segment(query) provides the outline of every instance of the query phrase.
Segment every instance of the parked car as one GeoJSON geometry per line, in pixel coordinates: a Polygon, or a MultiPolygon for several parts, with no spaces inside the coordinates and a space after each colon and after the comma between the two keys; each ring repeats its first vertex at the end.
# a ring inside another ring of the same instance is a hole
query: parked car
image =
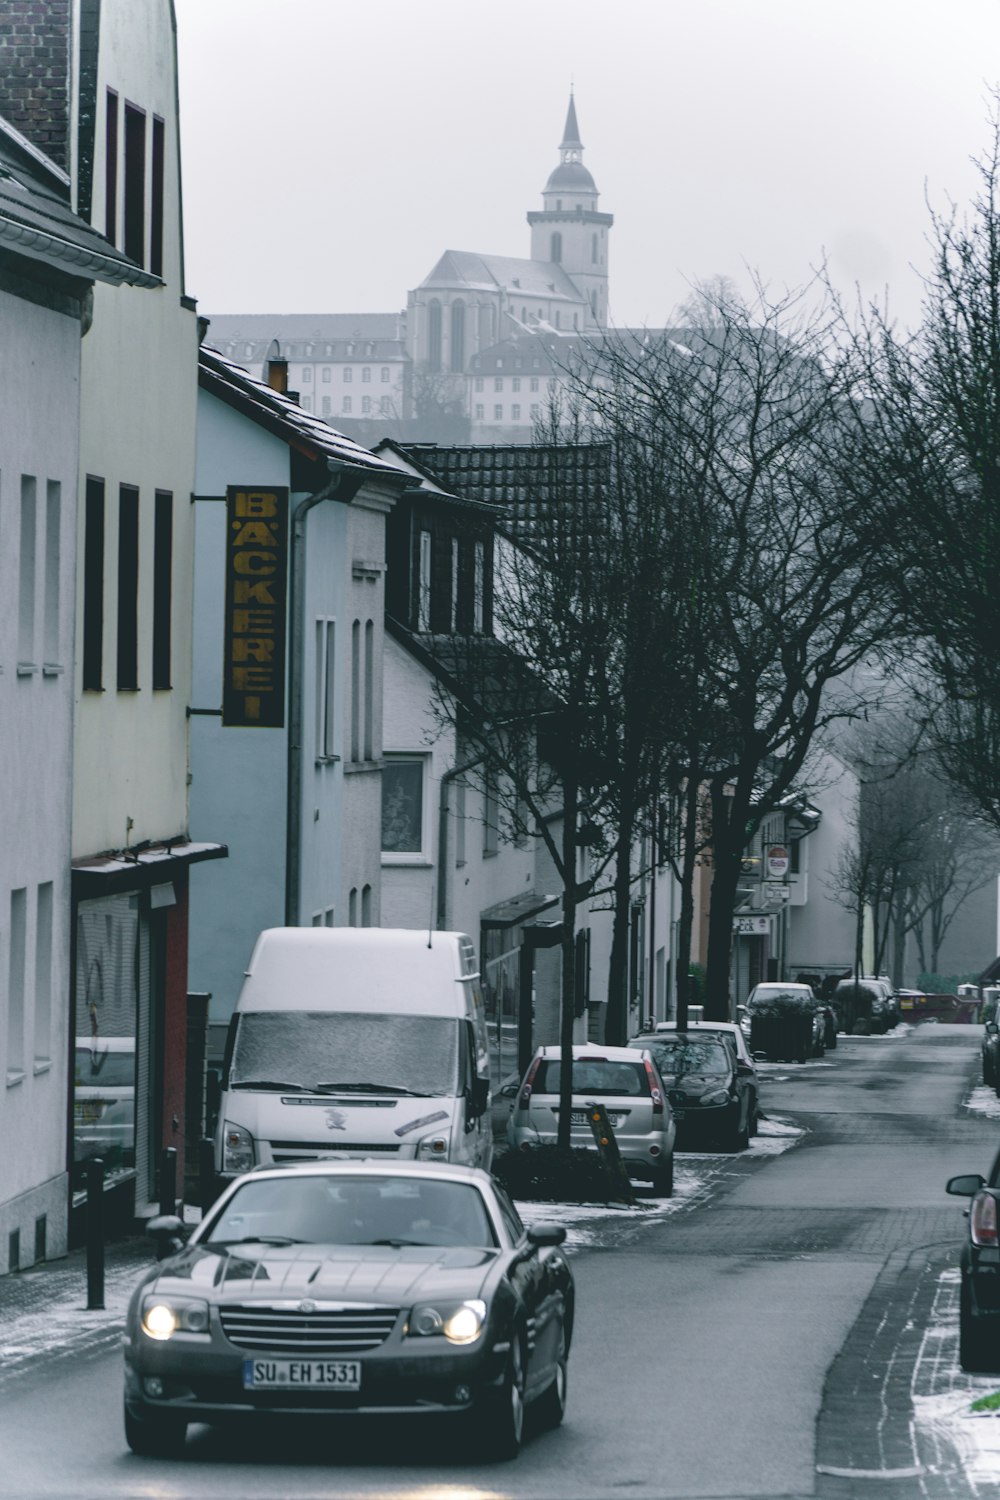
{"type": "Polygon", "coordinates": [[[768,981],[754,986],[743,1005],[736,1010],[751,1051],[765,1053],[770,1060],[804,1062],[810,1057],[822,1057],[825,1051],[825,1020],[820,1010],[820,1003],[810,985],[793,982],[768,981]]]}
{"type": "Polygon", "coordinates": [[[883,1034],[890,1026],[890,1014],[883,986],[877,981],[861,977],[853,978],[839,980],[832,998],[832,1002],[837,1013],[840,1028],[848,1034],[883,1034]]]}
{"type": "Polygon", "coordinates": [[[982,1076],[984,1084],[1000,1092],[1000,1018],[998,1018],[998,1006],[1000,1002],[994,1000],[987,1003],[983,1011],[983,1032],[981,1043],[982,1076]]]}
{"type": "MultiPolygon", "coordinates": [[[[752,1118],[749,1132],[751,1136],[757,1135],[760,1110],[760,1080],[756,1066],[756,1061],[749,1049],[747,1039],[741,1026],[734,1022],[701,1021],[689,1023],[687,1031],[699,1035],[703,1033],[724,1037],[730,1041],[735,1050],[738,1061],[744,1065],[746,1070],[743,1075],[751,1092],[752,1118]]],[[[677,1029],[676,1022],[658,1022],[653,1033],[643,1033],[653,1039],[660,1033],[675,1033],[677,1029]]]]}
{"type": "Polygon", "coordinates": [[[754,1098],[755,1093],[747,1066],[738,1060],[734,1046],[727,1037],[694,1031],[637,1036],[628,1045],[651,1051],[667,1090],[681,1145],[710,1145],[728,1151],[743,1151],[756,1128],[754,1098]]]}
{"type": "Polygon", "coordinates": [[[949,1179],[945,1190],[950,1194],[971,1199],[968,1214],[968,1225],[960,1261],[959,1354],[962,1369],[971,1372],[1000,1372],[1000,1232],[1000,1155],[998,1151],[986,1179],[978,1174],[963,1174],[949,1179]]]}
{"type": "MultiPolygon", "coordinates": [[[[571,1140],[573,1147],[596,1151],[587,1112],[587,1104],[598,1101],[605,1106],[621,1156],[631,1176],[650,1182],[658,1196],[670,1196],[673,1190],[675,1122],[662,1080],[653,1059],[651,1038],[637,1049],[584,1044],[573,1046],[571,1140]]],[[[545,1046],[537,1051],[524,1078],[508,1122],[507,1139],[511,1148],[523,1149],[556,1144],[559,1112],[561,1047],[545,1046]]]]}
{"type": "Polygon", "coordinates": [[[575,1296],[573,1277],[560,1247],[566,1231],[557,1225],[524,1226],[509,1198],[484,1170],[445,1163],[329,1162],[253,1171],[231,1183],[184,1245],[182,1221],[172,1216],[153,1220],[149,1227],[166,1259],[149,1271],[132,1294],[126,1324],[124,1414],[126,1443],[139,1454],[172,1455],[183,1446],[188,1423],[293,1413],[303,1419],[410,1413],[463,1419],[495,1457],[514,1457],[521,1446],[525,1406],[532,1404],[541,1423],[556,1426],[564,1415],[575,1296]]]}

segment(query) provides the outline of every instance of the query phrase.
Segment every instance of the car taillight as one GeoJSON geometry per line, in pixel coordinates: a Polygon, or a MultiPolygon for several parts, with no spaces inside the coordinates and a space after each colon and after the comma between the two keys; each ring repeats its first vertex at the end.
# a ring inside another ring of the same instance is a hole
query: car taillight
{"type": "Polygon", "coordinates": [[[970,1214],[970,1228],[972,1241],[975,1246],[998,1246],[998,1224],[997,1203],[994,1197],[987,1193],[981,1193],[974,1198],[970,1214]]]}
{"type": "Polygon", "coordinates": [[[532,1062],[524,1081],[519,1098],[519,1108],[527,1110],[529,1103],[533,1081],[540,1065],[541,1059],[536,1057],[532,1062]]]}
{"type": "Polygon", "coordinates": [[[648,1059],[644,1059],[644,1065],[650,1089],[650,1094],[652,1102],[652,1112],[654,1116],[663,1114],[664,1110],[663,1096],[652,1065],[648,1059]]]}

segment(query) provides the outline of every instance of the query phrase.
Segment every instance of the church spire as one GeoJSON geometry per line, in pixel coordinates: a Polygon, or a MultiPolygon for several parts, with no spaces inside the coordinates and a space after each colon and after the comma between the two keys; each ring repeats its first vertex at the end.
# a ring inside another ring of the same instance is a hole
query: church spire
{"type": "Polygon", "coordinates": [[[576,115],[574,95],[571,91],[563,138],[559,149],[563,153],[562,160],[579,159],[579,154],[567,158],[566,152],[571,151],[578,153],[582,152],[583,144],[580,138],[576,115]]]}

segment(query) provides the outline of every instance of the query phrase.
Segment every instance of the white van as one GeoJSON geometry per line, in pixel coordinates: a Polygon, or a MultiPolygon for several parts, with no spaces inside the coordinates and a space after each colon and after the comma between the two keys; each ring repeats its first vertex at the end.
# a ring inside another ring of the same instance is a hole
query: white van
{"type": "Polygon", "coordinates": [[[473,944],[465,934],[433,931],[304,927],[265,929],[256,943],[228,1033],[216,1145],[216,1171],[224,1181],[258,1164],[349,1158],[444,1160],[489,1168],[492,1152],[488,1041],[473,944]]]}

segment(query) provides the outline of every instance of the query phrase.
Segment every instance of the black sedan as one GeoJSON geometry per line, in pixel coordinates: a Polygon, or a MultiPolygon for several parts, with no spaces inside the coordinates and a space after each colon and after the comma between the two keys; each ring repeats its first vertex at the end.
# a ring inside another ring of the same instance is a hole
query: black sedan
{"type": "Polygon", "coordinates": [[[666,1088],[677,1129],[677,1139],[681,1150],[691,1145],[712,1146],[727,1151],[741,1151],[747,1147],[750,1134],[755,1132],[756,1082],[754,1068],[740,1060],[727,1036],[700,1031],[644,1033],[629,1041],[628,1046],[650,1051],[666,1088]]]}
{"type": "Polygon", "coordinates": [[[484,1171],[446,1164],[354,1161],[313,1163],[248,1173],[231,1184],[184,1245],[180,1220],[165,1216],[149,1225],[163,1255],[131,1295],[125,1341],[125,1436],[133,1452],[164,1456],[181,1450],[189,1423],[294,1413],[314,1416],[419,1414],[462,1419],[493,1458],[514,1458],[521,1446],[526,1405],[532,1404],[540,1425],[554,1426],[563,1419],[574,1311],[574,1280],[560,1247],[566,1231],[557,1225],[525,1228],[508,1196],[484,1171]]]}
{"type": "Polygon", "coordinates": [[[998,1006],[996,1001],[990,1001],[985,1008],[983,1014],[983,1033],[981,1041],[982,1074],[984,1084],[993,1088],[1000,1095],[1000,1025],[998,1025],[998,1006]]]}
{"type": "Polygon", "coordinates": [[[978,1174],[965,1174],[950,1178],[945,1189],[950,1194],[971,1199],[968,1215],[968,1229],[961,1255],[960,1310],[959,1316],[960,1360],[963,1369],[970,1372],[1000,1371],[1000,1216],[1000,1155],[998,1151],[986,1180],[978,1174]]]}

